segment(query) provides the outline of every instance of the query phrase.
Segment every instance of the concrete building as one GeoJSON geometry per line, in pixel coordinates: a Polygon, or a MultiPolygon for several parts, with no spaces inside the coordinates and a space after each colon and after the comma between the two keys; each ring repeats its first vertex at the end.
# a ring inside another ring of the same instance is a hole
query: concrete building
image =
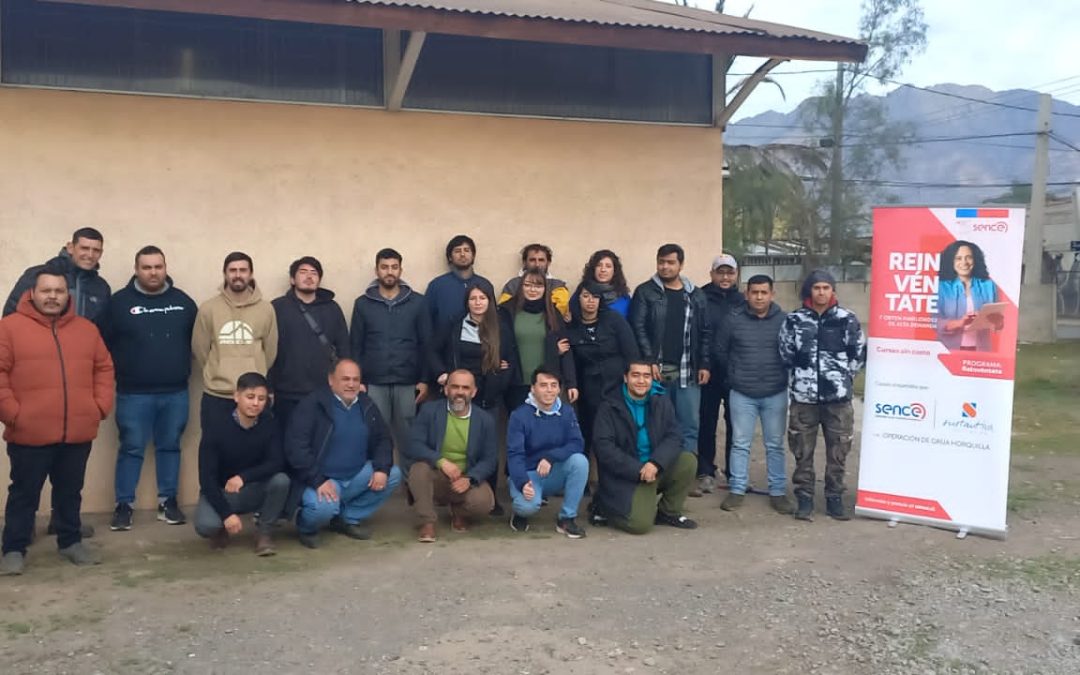
{"type": "MultiPolygon", "coordinates": [[[[326,270],[324,282],[347,308],[373,276],[373,253],[387,245],[404,253],[405,278],[420,289],[444,268],[443,245],[454,233],[467,232],[478,241],[478,270],[498,283],[516,271],[520,245],[537,239],[555,248],[553,272],[576,281],[590,251],[607,246],[621,253],[633,283],[652,273],[655,247],[670,240],[685,244],[689,273],[704,280],[710,259],[721,249],[722,128],[760,79],[785,60],[857,61],[865,57],[866,45],[847,38],[643,0],[73,0],[0,0],[0,233],[0,287],[9,288],[23,268],[53,256],[77,226],[95,226],[106,236],[102,272],[116,290],[128,281],[136,249],[151,242],[166,250],[171,276],[200,303],[217,291],[224,253],[242,249],[254,257],[256,277],[269,298],[285,291],[288,262],[305,253],[321,258],[326,270]],[[756,76],[729,84],[725,75],[734,55],[761,57],[756,76]]],[[[116,425],[108,419],[93,450],[84,493],[85,511],[111,510],[116,425]]],[[[193,419],[186,437],[180,501],[190,503],[196,495],[197,424],[193,419]]],[[[140,482],[139,505],[153,504],[153,480],[140,482]]],[[[149,456],[143,478],[154,470],[149,456]]]]}

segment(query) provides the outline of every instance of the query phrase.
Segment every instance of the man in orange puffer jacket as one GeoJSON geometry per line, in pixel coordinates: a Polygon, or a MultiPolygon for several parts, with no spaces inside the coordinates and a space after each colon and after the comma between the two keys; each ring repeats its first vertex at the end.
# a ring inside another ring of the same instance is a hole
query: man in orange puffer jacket
{"type": "Polygon", "coordinates": [[[114,400],[114,371],[111,357],[95,325],[75,313],[63,271],[45,267],[36,272],[34,286],[22,295],[15,313],[0,321],[0,421],[5,425],[4,438],[10,460],[12,484],[7,498],[0,575],[21,574],[44,481],[50,476],[54,493],[54,511],[60,555],[77,565],[98,564],[101,558],[81,543],[81,495],[88,456],[100,423],[111,411],[114,400]]]}

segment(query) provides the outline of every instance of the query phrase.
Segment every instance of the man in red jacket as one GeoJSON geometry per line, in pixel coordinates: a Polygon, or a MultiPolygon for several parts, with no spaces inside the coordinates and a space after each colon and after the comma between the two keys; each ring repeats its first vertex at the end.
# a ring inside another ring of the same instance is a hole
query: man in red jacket
{"type": "Polygon", "coordinates": [[[12,481],[7,500],[0,563],[0,575],[22,574],[44,480],[50,476],[54,494],[54,514],[60,555],[77,565],[98,564],[101,558],[81,543],[81,495],[88,456],[101,420],[110,413],[114,400],[114,366],[99,332],[91,322],[76,315],[69,296],[67,281],[62,271],[48,267],[37,270],[33,287],[22,295],[15,313],[0,321],[0,420],[5,426],[4,438],[10,460],[12,481]]]}

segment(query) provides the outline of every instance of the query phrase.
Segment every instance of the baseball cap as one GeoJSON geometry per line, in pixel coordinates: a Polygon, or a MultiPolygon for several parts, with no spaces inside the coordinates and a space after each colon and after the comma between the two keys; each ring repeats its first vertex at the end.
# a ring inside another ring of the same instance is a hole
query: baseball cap
{"type": "Polygon", "coordinates": [[[729,266],[736,270],[738,269],[738,265],[734,257],[729,254],[722,254],[714,257],[710,271],[715,270],[721,266],[729,266]]]}

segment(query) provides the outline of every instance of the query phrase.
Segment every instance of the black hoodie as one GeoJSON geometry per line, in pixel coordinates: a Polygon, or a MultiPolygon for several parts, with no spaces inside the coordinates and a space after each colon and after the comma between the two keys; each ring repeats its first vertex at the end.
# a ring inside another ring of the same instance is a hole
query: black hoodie
{"type": "Polygon", "coordinates": [[[326,385],[329,367],[336,359],[350,356],[348,330],[342,309],[334,300],[334,293],[326,289],[318,288],[314,302],[303,306],[320,328],[330,346],[323,345],[301,310],[301,303],[296,297],[292,288],[271,303],[275,313],[279,338],[276,358],[269,372],[269,380],[277,396],[295,401],[326,385]]]}
{"type": "Polygon", "coordinates": [[[113,295],[109,303],[104,337],[115,364],[117,392],[122,393],[170,393],[187,390],[192,364],[191,337],[197,314],[197,305],[186,293],[174,286],[171,278],[166,277],[167,289],[158,295],[148,295],[138,287],[134,275],[127,285],[113,295]]]}

